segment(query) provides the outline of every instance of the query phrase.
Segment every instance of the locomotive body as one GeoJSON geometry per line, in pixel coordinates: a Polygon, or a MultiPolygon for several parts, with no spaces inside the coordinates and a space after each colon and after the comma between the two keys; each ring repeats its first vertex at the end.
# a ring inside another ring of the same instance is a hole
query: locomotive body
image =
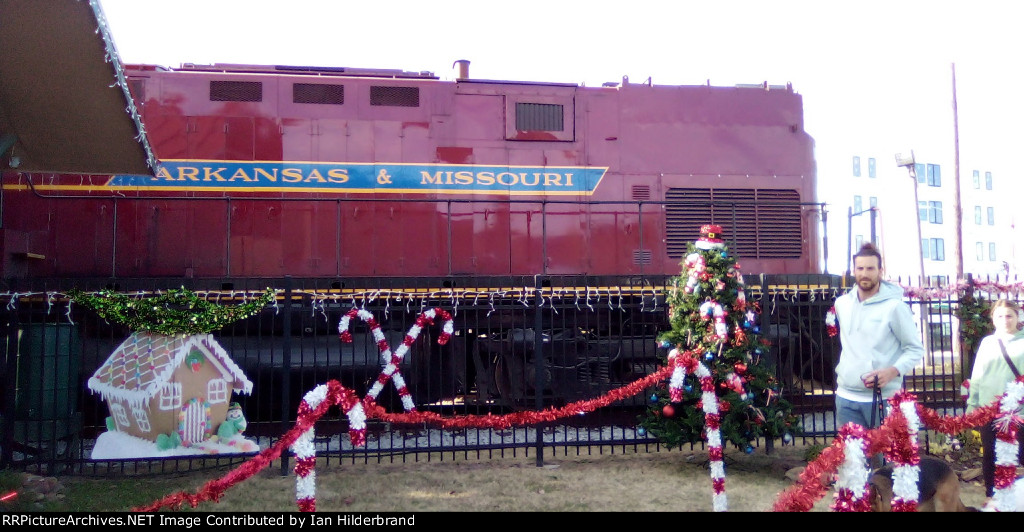
{"type": "Polygon", "coordinates": [[[813,140],[803,129],[802,97],[787,86],[661,86],[623,82],[600,87],[470,79],[443,81],[427,72],[229,65],[184,65],[179,69],[127,64],[126,78],[159,164],[152,175],[3,174],[3,261],[5,278],[148,277],[223,278],[281,277],[439,277],[554,274],[619,275],[678,274],[682,257],[704,223],[719,223],[746,273],[818,273],[820,204],[816,203],[813,140]]]}

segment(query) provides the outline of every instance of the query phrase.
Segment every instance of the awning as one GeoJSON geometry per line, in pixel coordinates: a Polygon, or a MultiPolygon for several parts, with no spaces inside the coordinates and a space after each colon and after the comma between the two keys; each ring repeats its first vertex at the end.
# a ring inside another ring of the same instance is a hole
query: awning
{"type": "Polygon", "coordinates": [[[102,10],[97,0],[0,0],[0,170],[12,169],[23,172],[105,174],[109,173],[151,175],[155,160],[128,86],[102,10]]]}

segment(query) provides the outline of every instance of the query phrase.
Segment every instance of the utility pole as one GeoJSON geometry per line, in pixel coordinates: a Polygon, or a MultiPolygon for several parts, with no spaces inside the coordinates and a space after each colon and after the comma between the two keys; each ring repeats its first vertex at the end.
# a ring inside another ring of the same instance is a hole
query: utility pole
{"type": "Polygon", "coordinates": [[[952,63],[952,103],[953,115],[955,156],[954,165],[954,217],[955,229],[954,252],[956,259],[956,276],[954,282],[964,278],[963,263],[962,239],[963,237],[962,222],[963,214],[961,204],[960,177],[960,160],[959,145],[958,116],[956,86],[955,63],[952,63]]]}

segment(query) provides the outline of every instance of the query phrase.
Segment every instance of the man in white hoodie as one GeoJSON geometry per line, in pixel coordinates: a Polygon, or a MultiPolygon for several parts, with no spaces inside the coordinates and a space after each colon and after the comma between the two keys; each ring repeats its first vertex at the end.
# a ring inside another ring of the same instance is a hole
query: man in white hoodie
{"type": "Polygon", "coordinates": [[[882,280],[882,260],[880,252],[872,243],[865,243],[854,257],[854,274],[857,287],[836,300],[834,305],[841,343],[840,359],[836,371],[837,380],[836,399],[836,429],[852,422],[867,428],[873,428],[881,423],[881,414],[872,415],[873,404],[875,386],[881,389],[882,402],[886,401],[903,387],[903,379],[923,358],[924,350],[909,306],[903,302],[903,290],[898,285],[882,280]]]}

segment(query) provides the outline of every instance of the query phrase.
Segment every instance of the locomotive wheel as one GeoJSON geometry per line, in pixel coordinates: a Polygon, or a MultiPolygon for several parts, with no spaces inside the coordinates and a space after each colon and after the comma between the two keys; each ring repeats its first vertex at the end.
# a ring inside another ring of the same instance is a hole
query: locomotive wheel
{"type": "MultiPolygon", "coordinates": [[[[530,363],[523,363],[516,361],[510,361],[499,355],[496,359],[494,365],[495,378],[494,382],[503,404],[517,410],[528,410],[534,408],[535,394],[536,394],[534,365],[530,363]]],[[[546,370],[544,384],[546,389],[551,381],[551,372],[546,370]]]]}

